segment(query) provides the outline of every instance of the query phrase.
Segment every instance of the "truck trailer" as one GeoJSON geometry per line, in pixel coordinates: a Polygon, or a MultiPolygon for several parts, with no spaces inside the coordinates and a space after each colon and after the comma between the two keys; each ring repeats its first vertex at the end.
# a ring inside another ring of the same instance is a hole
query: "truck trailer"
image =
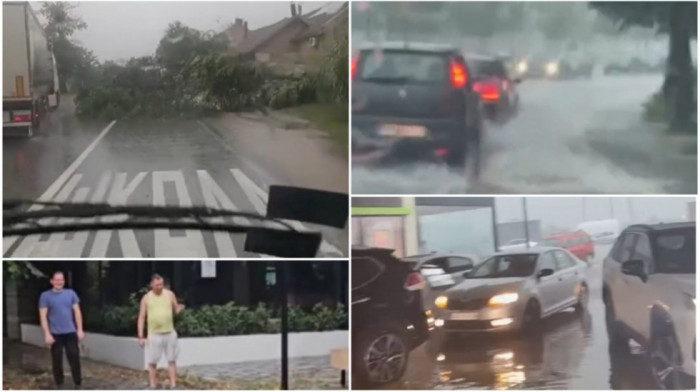
{"type": "Polygon", "coordinates": [[[58,73],[55,58],[48,43],[45,33],[34,11],[28,2],[3,2],[3,135],[22,135],[30,137],[38,130],[41,121],[48,111],[57,107],[60,101],[58,73]]]}

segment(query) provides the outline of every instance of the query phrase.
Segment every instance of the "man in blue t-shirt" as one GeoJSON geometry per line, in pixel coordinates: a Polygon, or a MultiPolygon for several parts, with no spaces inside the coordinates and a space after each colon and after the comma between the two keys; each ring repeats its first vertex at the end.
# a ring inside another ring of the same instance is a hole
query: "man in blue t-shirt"
{"type": "Polygon", "coordinates": [[[78,342],[84,338],[82,317],[77,294],[71,289],[64,289],[65,281],[63,272],[57,271],[52,275],[51,280],[52,289],[42,292],[39,301],[39,313],[46,344],[50,347],[52,358],[52,365],[55,384],[60,388],[64,382],[63,365],[63,349],[65,349],[75,386],[79,387],[82,382],[78,342]]]}

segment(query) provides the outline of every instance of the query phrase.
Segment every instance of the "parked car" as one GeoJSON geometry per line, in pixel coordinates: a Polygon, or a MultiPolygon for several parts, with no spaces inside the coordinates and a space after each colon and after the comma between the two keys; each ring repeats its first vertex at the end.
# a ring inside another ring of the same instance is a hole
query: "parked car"
{"type": "Polygon", "coordinates": [[[652,372],[660,387],[668,389],[695,389],[696,355],[696,227],[694,222],[650,225],[632,225],[622,232],[604,262],[603,271],[603,296],[606,312],[606,322],[610,344],[619,352],[628,352],[630,339],[643,346],[649,358],[652,372]]]}
{"type": "Polygon", "coordinates": [[[468,176],[478,176],[479,149],[482,131],[481,96],[473,90],[473,74],[457,49],[451,46],[400,42],[368,46],[359,50],[352,60],[352,139],[353,161],[377,161],[433,159],[446,162],[450,166],[463,169],[468,176]]]}
{"type": "Polygon", "coordinates": [[[577,230],[586,232],[596,243],[607,244],[613,243],[618,238],[620,231],[620,227],[619,222],[615,219],[604,219],[606,220],[587,221],[578,225],[577,230]]]}
{"type": "Polygon", "coordinates": [[[422,297],[425,281],[422,275],[414,269],[411,264],[402,261],[392,255],[393,250],[353,247],[352,252],[352,353],[352,368],[353,382],[369,385],[379,385],[396,381],[402,377],[406,369],[410,352],[429,339],[429,330],[434,328],[432,316],[424,310],[422,297]]]}
{"type": "MultiPolygon", "coordinates": [[[[520,249],[526,249],[528,242],[526,239],[519,238],[517,239],[513,239],[507,242],[506,245],[500,247],[499,250],[504,251],[520,249]]],[[[529,247],[532,248],[537,247],[538,243],[534,241],[529,241],[529,247]]]]}
{"type": "Polygon", "coordinates": [[[424,302],[426,309],[431,309],[436,297],[445,290],[457,284],[461,283],[464,279],[464,274],[472,270],[479,262],[479,258],[474,255],[460,255],[437,253],[429,253],[429,254],[409,256],[403,259],[406,262],[410,263],[416,271],[420,272],[426,280],[426,287],[423,291],[424,302]]]}
{"type": "Polygon", "coordinates": [[[518,78],[511,78],[506,65],[503,60],[487,56],[477,55],[467,55],[466,59],[475,81],[473,85],[474,90],[481,95],[485,116],[491,120],[500,121],[509,119],[515,116],[519,109],[519,96],[516,86],[521,80],[518,78]]]}
{"type": "Polygon", "coordinates": [[[581,260],[588,262],[591,262],[595,256],[595,249],[593,241],[588,234],[582,231],[578,231],[571,233],[562,233],[549,236],[544,239],[541,244],[544,246],[560,247],[566,249],[581,260]]]}
{"type": "Polygon", "coordinates": [[[487,259],[466,275],[462,283],[449,289],[435,300],[437,319],[444,320],[443,331],[523,331],[534,330],[541,318],[573,306],[579,310],[586,309],[588,298],[588,286],[586,282],[586,274],[587,266],[566,250],[552,247],[539,247],[532,249],[498,253],[487,259]]]}

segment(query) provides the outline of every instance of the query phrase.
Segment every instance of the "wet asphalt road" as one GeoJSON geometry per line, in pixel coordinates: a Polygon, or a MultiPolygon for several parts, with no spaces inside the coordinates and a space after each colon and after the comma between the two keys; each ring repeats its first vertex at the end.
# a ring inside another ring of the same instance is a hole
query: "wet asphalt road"
{"type": "MultiPolygon", "coordinates": [[[[220,130],[205,120],[196,119],[164,121],[118,121],[110,127],[108,123],[83,123],[72,116],[68,107],[55,114],[42,125],[41,135],[30,139],[5,137],[3,150],[4,198],[35,199],[39,197],[62,201],[83,201],[154,205],[214,205],[215,198],[223,207],[265,214],[269,185],[295,185],[278,179],[276,173],[246,157],[246,152],[229,143],[220,130]]],[[[5,257],[249,257],[257,255],[243,252],[244,235],[180,230],[124,230],[119,232],[109,231],[7,238],[3,241],[5,257]]],[[[322,230],[324,237],[319,256],[330,257],[347,255],[347,231],[304,224],[306,228],[322,230]]]]}
{"type": "Polygon", "coordinates": [[[621,389],[655,389],[643,353],[639,347],[632,347],[632,355],[624,356],[609,351],[602,298],[602,259],[608,252],[611,246],[598,244],[596,248],[596,259],[589,270],[588,282],[590,289],[588,312],[579,315],[571,309],[551,316],[543,321],[541,334],[525,338],[508,335],[485,335],[471,336],[459,335],[448,339],[437,334],[411,353],[404,379],[396,383],[384,386],[385,389],[579,389],[590,390],[621,389]]]}
{"type": "MultiPolygon", "coordinates": [[[[482,171],[479,180],[469,184],[461,173],[448,170],[446,166],[432,163],[407,163],[385,168],[357,163],[353,164],[352,183],[353,194],[376,194],[399,193],[403,194],[458,193],[488,194],[493,193],[576,194],[605,193],[609,194],[666,193],[695,193],[697,180],[697,155],[678,153],[666,143],[659,126],[646,123],[641,119],[642,105],[661,85],[663,77],[659,75],[597,76],[590,80],[525,80],[518,86],[521,108],[516,117],[503,124],[487,123],[482,144],[482,171]]],[[[696,145],[696,138],[680,141],[691,147],[696,145]]]]}

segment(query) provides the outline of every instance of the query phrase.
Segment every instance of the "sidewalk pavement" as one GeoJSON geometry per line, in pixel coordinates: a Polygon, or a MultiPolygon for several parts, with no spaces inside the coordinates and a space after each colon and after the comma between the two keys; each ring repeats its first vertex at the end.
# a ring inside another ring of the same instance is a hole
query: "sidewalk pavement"
{"type": "MultiPolygon", "coordinates": [[[[213,365],[202,365],[179,368],[179,386],[183,389],[193,389],[202,390],[211,389],[224,390],[247,389],[280,389],[280,360],[275,360],[213,365]]],[[[50,355],[47,349],[4,339],[3,346],[3,390],[30,390],[53,389],[50,355]]],[[[147,372],[135,370],[81,358],[81,365],[83,376],[82,389],[97,390],[138,390],[147,388],[147,372]]],[[[328,356],[289,359],[289,389],[341,389],[340,380],[340,373],[331,367],[328,356]]],[[[64,358],[65,389],[73,389],[69,365],[64,358]]],[[[159,389],[168,389],[167,374],[165,370],[159,370],[159,389]]]]}

